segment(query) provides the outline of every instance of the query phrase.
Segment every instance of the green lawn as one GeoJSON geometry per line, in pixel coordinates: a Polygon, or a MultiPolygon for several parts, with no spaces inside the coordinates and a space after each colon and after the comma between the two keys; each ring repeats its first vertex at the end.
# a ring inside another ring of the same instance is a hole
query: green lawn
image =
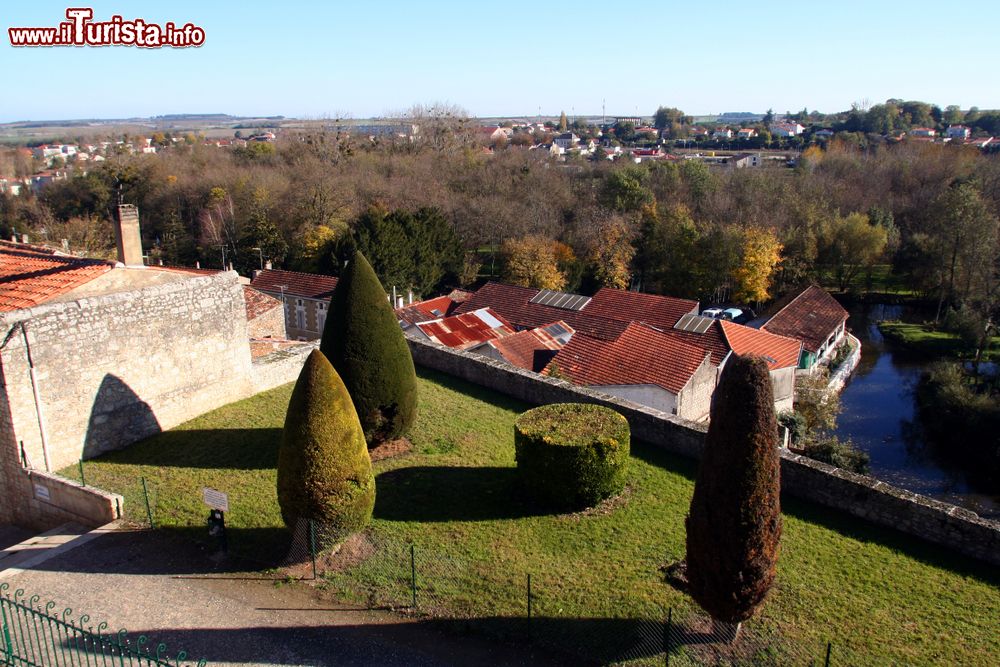
{"type": "MultiPolygon", "coordinates": [[[[885,337],[922,356],[931,357],[956,359],[960,358],[967,359],[974,357],[975,352],[966,348],[957,334],[936,330],[926,324],[896,322],[881,322],[878,327],[885,337]]],[[[993,336],[988,349],[983,352],[983,360],[1000,360],[1000,337],[993,336]]]]}
{"type": "MultiPolygon", "coordinates": [[[[623,500],[595,512],[560,516],[542,514],[518,497],[513,481],[513,420],[526,406],[447,376],[420,371],[420,416],[412,434],[413,453],[376,463],[378,494],[373,525],[366,535],[375,552],[358,566],[326,574],[329,591],[343,598],[380,604],[408,605],[410,569],[409,543],[414,542],[419,606],[450,623],[473,624],[472,617],[503,632],[525,632],[525,626],[505,619],[525,614],[527,574],[532,576],[534,632],[552,635],[606,662],[626,658],[607,647],[623,636],[658,632],[638,619],[659,618],[668,606],[682,620],[695,612],[690,599],[665,583],[660,567],[684,554],[684,517],[692,494],[694,464],[640,443],[634,443],[628,489],[623,500]]],[[[772,648],[751,661],[802,664],[821,658],[827,639],[834,642],[833,664],[994,664],[1000,649],[1000,577],[995,569],[818,506],[786,499],[784,535],[776,589],[759,618],[747,625],[747,637],[772,648]]],[[[145,512],[139,478],[144,475],[152,492],[156,524],[203,535],[206,510],[200,503],[200,488],[207,485],[229,492],[232,548],[263,555],[288,548],[276,504],[274,461],[290,387],[286,386],[220,409],[119,452],[85,463],[87,482],[124,494],[128,515],[142,519],[145,512]]],[[[62,473],[77,477],[75,467],[62,473]]]]}
{"type": "MultiPolygon", "coordinates": [[[[891,264],[876,264],[869,270],[861,269],[848,286],[848,291],[860,294],[866,293],[900,297],[918,297],[918,291],[908,284],[905,276],[893,274],[891,264]]],[[[830,271],[821,271],[819,278],[822,285],[827,289],[834,292],[840,291],[840,285],[834,274],[830,271]]]]}

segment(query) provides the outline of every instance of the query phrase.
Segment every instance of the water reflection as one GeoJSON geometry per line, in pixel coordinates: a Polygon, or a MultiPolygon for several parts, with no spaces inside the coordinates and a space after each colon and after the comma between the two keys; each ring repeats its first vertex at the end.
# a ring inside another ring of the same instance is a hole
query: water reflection
{"type": "Polygon", "coordinates": [[[933,449],[927,445],[916,411],[913,390],[928,362],[915,358],[884,340],[877,326],[878,322],[886,319],[919,320],[918,314],[903,306],[883,304],[852,307],[848,325],[864,346],[861,362],[841,395],[843,409],[838,422],[837,436],[850,438],[871,457],[870,474],[891,484],[947,502],[968,508],[987,518],[1000,519],[1000,497],[991,496],[976,489],[965,474],[934,455],[933,449]]]}

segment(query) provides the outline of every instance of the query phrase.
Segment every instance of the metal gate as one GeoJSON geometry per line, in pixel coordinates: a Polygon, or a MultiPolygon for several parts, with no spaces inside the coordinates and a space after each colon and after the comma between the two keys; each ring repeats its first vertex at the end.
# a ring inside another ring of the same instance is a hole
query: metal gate
{"type": "Polygon", "coordinates": [[[10,595],[8,583],[0,584],[0,664],[15,667],[70,667],[81,665],[92,667],[205,667],[205,660],[195,663],[187,660],[186,652],[181,651],[172,659],[166,656],[166,646],[161,643],[152,648],[146,636],[139,636],[133,641],[124,629],[117,632],[107,632],[108,624],[102,621],[96,628],[90,624],[90,617],[84,614],[73,620],[71,609],[66,609],[59,614],[53,613],[56,603],[48,602],[42,609],[38,594],[27,598],[22,588],[10,595]]]}

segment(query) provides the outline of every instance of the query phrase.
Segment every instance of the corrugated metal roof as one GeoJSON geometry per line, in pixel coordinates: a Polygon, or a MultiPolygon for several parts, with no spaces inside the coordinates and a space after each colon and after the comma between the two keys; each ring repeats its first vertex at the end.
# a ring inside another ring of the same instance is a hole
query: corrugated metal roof
{"type": "Polygon", "coordinates": [[[446,346],[462,350],[472,348],[492,340],[514,334],[515,330],[509,323],[488,308],[484,308],[473,312],[416,324],[416,327],[430,339],[446,346]]]}

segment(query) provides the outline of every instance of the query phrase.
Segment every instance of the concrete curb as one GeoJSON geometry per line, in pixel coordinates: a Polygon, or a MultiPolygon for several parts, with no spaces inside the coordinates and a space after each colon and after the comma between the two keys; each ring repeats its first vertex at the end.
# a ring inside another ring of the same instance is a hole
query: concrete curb
{"type": "MultiPolygon", "coordinates": [[[[35,549],[38,553],[10,567],[0,570],[0,579],[11,577],[32,569],[54,557],[58,556],[99,537],[119,530],[119,521],[114,521],[68,540],[51,548],[35,549]]],[[[30,540],[38,540],[37,536],[30,540]]]]}

